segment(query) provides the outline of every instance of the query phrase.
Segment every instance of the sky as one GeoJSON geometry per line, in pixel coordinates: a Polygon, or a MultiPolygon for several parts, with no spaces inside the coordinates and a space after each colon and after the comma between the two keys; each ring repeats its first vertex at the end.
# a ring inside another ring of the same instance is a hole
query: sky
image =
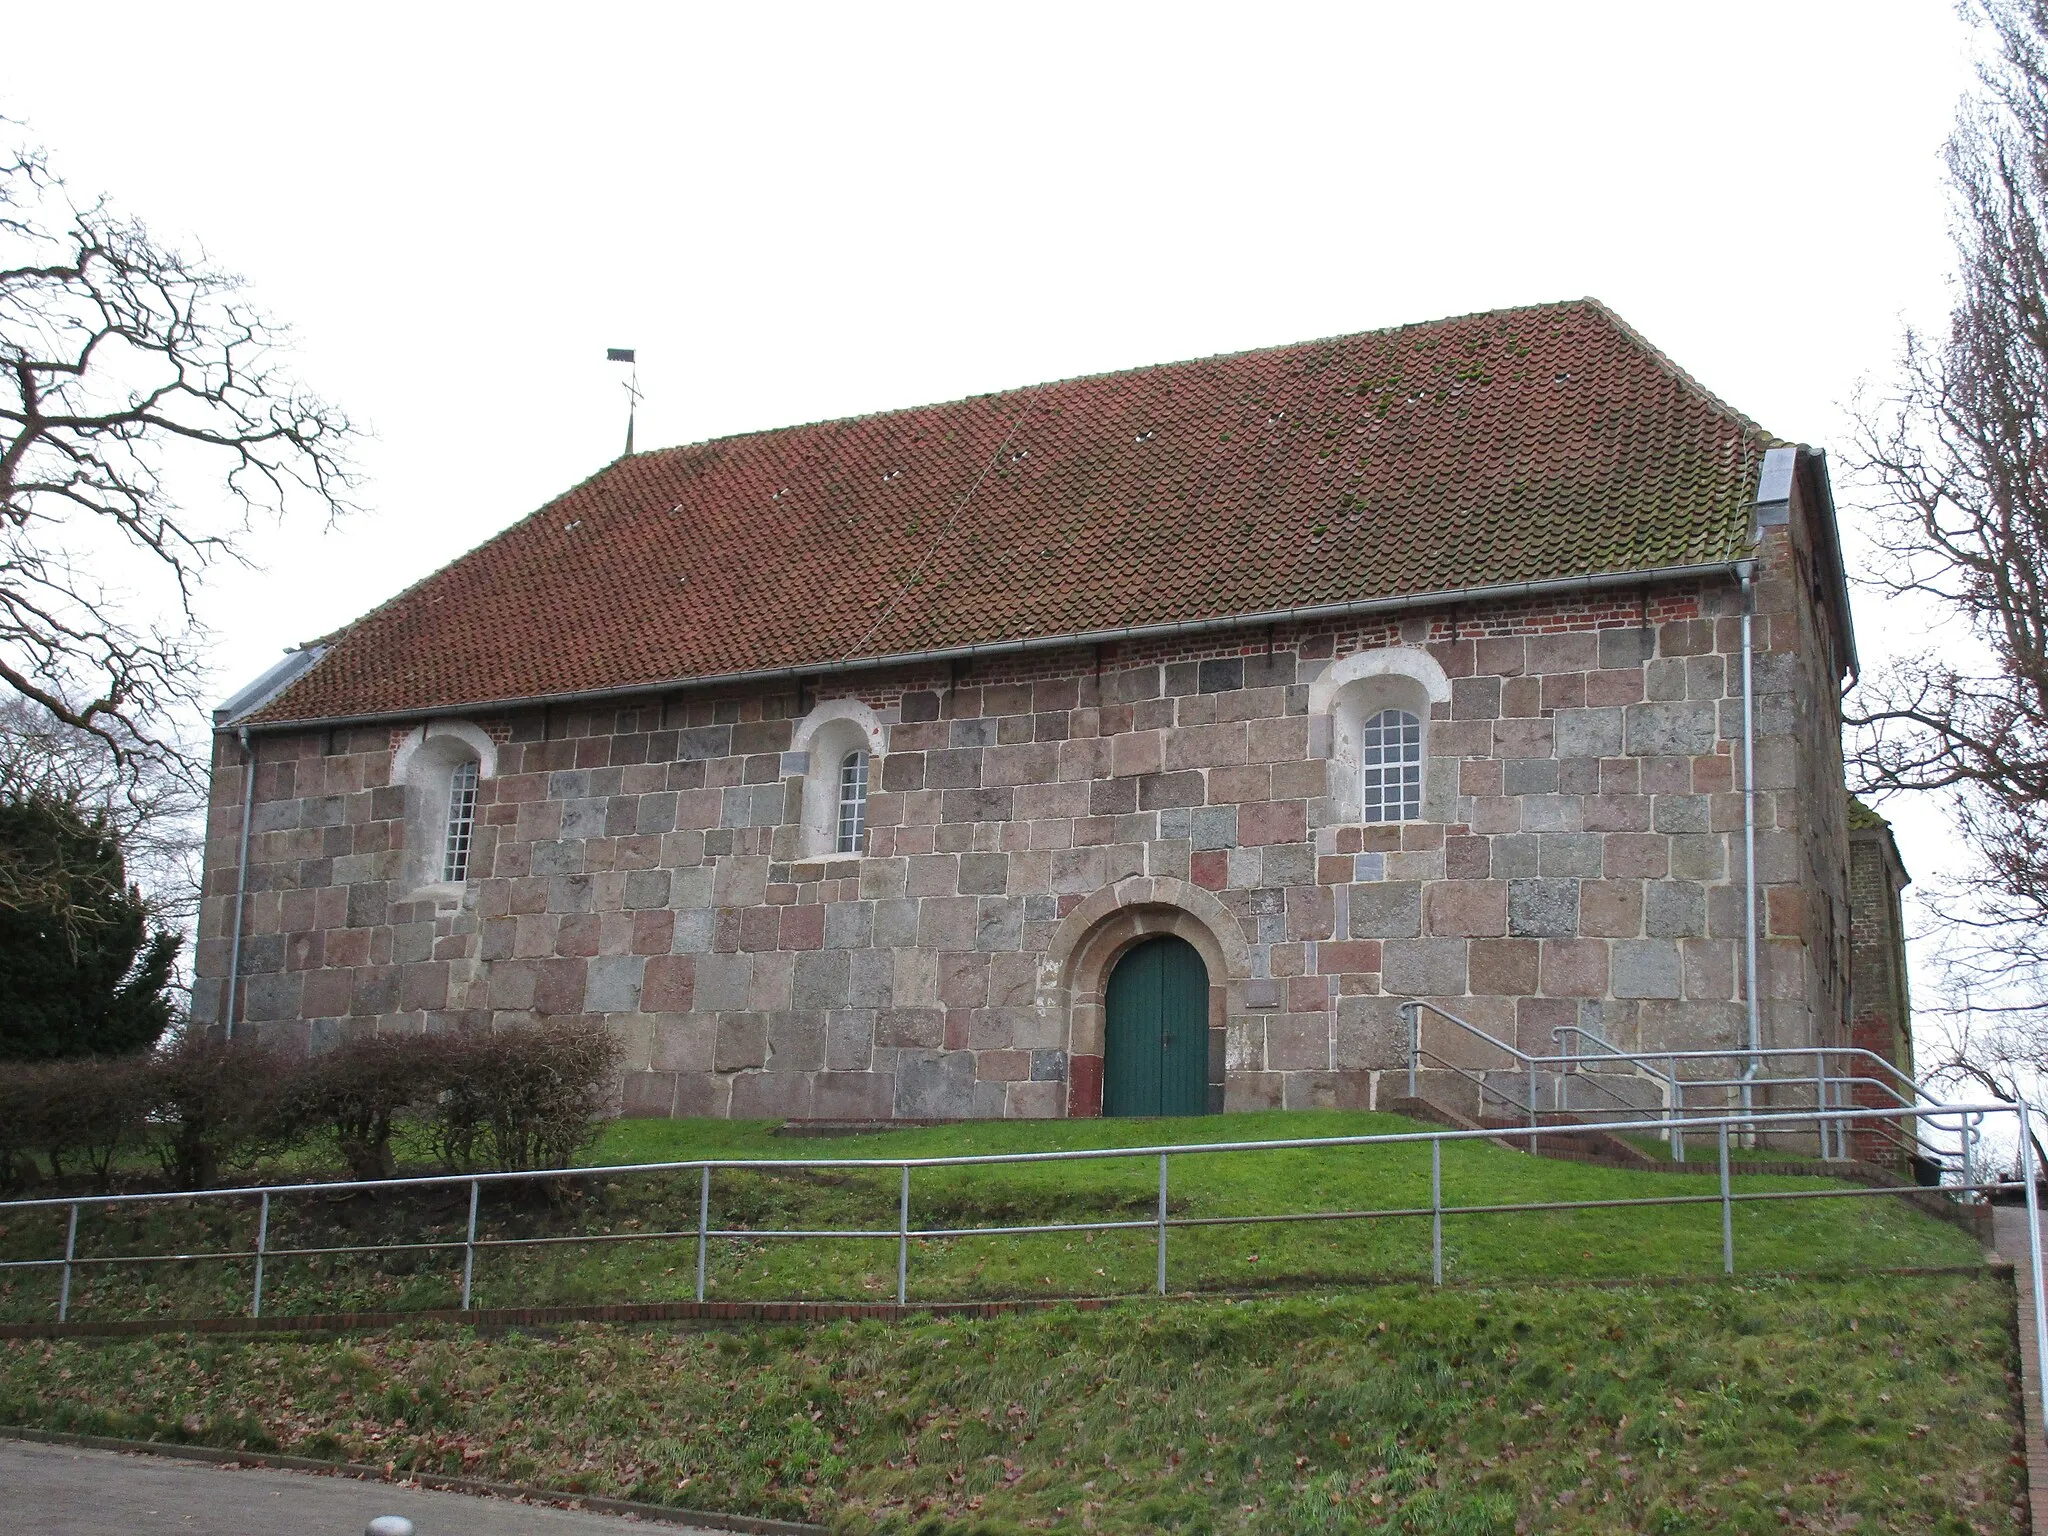
{"type": "MultiPolygon", "coordinates": [[[[1635,4],[1116,5],[633,6],[94,6],[89,39],[63,6],[13,11],[0,57],[0,114],[25,123],[78,195],[97,193],[247,277],[253,297],[295,329],[297,373],[367,426],[361,512],[339,523],[259,527],[247,543],[255,568],[219,571],[200,599],[219,696],[506,526],[616,457],[624,437],[623,373],[606,348],[638,349],[641,448],[1522,303],[1597,296],[1720,395],[1785,437],[1843,452],[1855,392],[1889,379],[1905,323],[1941,323],[1950,257],[1939,151],[1968,78],[1968,28],[1945,0],[1728,0],[1709,8],[1635,4]]],[[[1953,869],[1957,850],[1935,808],[1893,803],[1910,868],[1953,869]]],[[[1857,620],[1866,666],[1925,638],[1918,619],[1862,593],[1857,620]]],[[[1862,560],[1856,507],[1843,495],[1853,565],[1862,560]]]]}

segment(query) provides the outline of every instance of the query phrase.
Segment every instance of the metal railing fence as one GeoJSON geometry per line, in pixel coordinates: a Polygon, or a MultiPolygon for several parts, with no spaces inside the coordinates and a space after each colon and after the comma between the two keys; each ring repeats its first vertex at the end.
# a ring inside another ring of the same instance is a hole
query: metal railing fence
{"type": "Polygon", "coordinates": [[[1537,1151],[1539,1076],[1541,1058],[1524,1051],[1435,1004],[1411,999],[1400,1006],[1408,1021],[1409,1044],[1407,1086],[1409,1099],[1420,1099],[1419,1078],[1424,1061],[1435,1062],[1437,1069],[1450,1071],[1476,1086],[1479,1118],[1484,1119],[1488,1092],[1509,1108],[1519,1110],[1527,1119],[1530,1152],[1537,1151]],[[1508,1056],[1515,1064],[1514,1072],[1527,1071],[1527,1094],[1520,1102],[1489,1081],[1485,1070],[1474,1070],[1424,1048],[1422,1021],[1425,1011],[1457,1027],[1484,1045],[1508,1056]]]}
{"type": "MultiPolygon", "coordinates": [[[[1908,1126],[1882,1118],[1860,1121],[1803,1116],[1816,1135],[1823,1161],[1849,1160],[1852,1134],[1872,1135],[1903,1155],[1947,1167],[1953,1161],[1967,1180],[1979,1158],[1979,1125],[1943,1103],[1901,1068],[1873,1052],[1859,1047],[1784,1047],[1630,1051],[1574,1024],[1551,1030],[1555,1052],[1530,1053],[1434,1003],[1411,999],[1400,1005],[1409,1025],[1408,1093],[1419,1097],[1419,1076],[1428,1064],[1473,1085],[1482,1119],[1490,1099],[1533,1128],[1545,1110],[1540,1082],[1549,1077],[1552,1113],[1585,1113],[1570,1103],[1570,1086],[1577,1082],[1602,1094],[1612,1103],[1641,1110],[1603,1077],[1647,1082],[1664,1109],[1656,1135],[1670,1145],[1674,1162],[1686,1162],[1686,1126],[1739,1098],[1748,1111],[1759,1094],[1780,1098],[1809,1096],[1814,1110],[1852,1109],[1847,1101],[1858,1087],[1872,1089],[1892,1108],[1933,1110],[1908,1126]],[[1422,1028],[1425,1013],[1446,1022],[1509,1061],[1503,1069],[1474,1068],[1428,1048],[1422,1028]],[[1682,1068],[1703,1063],[1747,1064],[1740,1075],[1686,1077],[1682,1068]],[[1762,1069],[1779,1062],[1805,1063],[1807,1071],[1767,1072],[1762,1069]],[[1688,1090],[1723,1099],[1723,1105],[1687,1101],[1688,1090]],[[1930,1129],[1954,1138],[1953,1148],[1929,1139],[1930,1129]],[[1627,1069],[1609,1073],[1588,1066],[1589,1060],[1627,1069]]],[[[1769,1114],[1781,1126],[1802,1112],[1780,1103],[1769,1114]]]]}
{"type": "MultiPolygon", "coordinates": [[[[1723,1097],[1752,1097],[1760,1090],[1810,1092],[1817,1108],[1852,1108],[1850,1097],[1858,1087],[1871,1089],[1894,1107],[1942,1106],[1942,1101],[1896,1064],[1867,1048],[1835,1046],[1629,1051],[1580,1026],[1566,1024],[1550,1031],[1558,1052],[1542,1061],[1565,1063],[1554,1079],[1555,1109],[1568,1110],[1568,1087],[1573,1081],[1590,1082],[1611,1094],[1584,1066],[1589,1054],[1594,1062],[1615,1062],[1655,1084],[1676,1123],[1686,1117],[1686,1090],[1720,1090],[1723,1097]],[[1733,1077],[1684,1076],[1680,1063],[1745,1062],[1753,1069],[1733,1077]],[[1754,1070],[1779,1061],[1808,1064],[1810,1071],[1767,1073],[1754,1070]]],[[[1959,1123],[1957,1153],[1928,1144],[1923,1132],[1930,1123],[1945,1130],[1940,1117],[1928,1117],[1902,1136],[1882,1124],[1867,1129],[1902,1153],[1937,1160],[1955,1154],[1967,1165],[1971,1160],[1971,1126],[1959,1123]]],[[[1819,1135],[1821,1155],[1824,1160],[1848,1160],[1850,1136],[1858,1127],[1835,1124],[1832,1140],[1824,1129],[1819,1135]]],[[[1675,1161],[1685,1160],[1682,1125],[1671,1134],[1675,1161]]]]}
{"type": "MultiPolygon", "coordinates": [[[[66,1212],[63,1255],[0,1262],[0,1271],[59,1270],[58,1321],[69,1320],[74,1273],[93,1267],[210,1261],[253,1265],[249,1315],[262,1317],[266,1265],[284,1258],[462,1251],[462,1309],[471,1309],[477,1255],[488,1250],[557,1245],[695,1241],[695,1299],[705,1300],[709,1248],[716,1242],[813,1238],[896,1243],[896,1300],[908,1302],[912,1241],[1126,1231],[1153,1232],[1156,1251],[1154,1290],[1167,1294],[1170,1231],[1189,1228],[1430,1218],[1432,1281],[1443,1282],[1445,1220],[1522,1213],[1719,1204],[1724,1273],[1735,1273],[1733,1208],[1743,1203],[1931,1194],[1913,1187],[1863,1186],[1785,1190],[1736,1190],[1730,1177],[1730,1138],[1752,1128],[1772,1129],[1777,1116],[1741,1113],[1693,1119],[1690,1130],[1714,1134],[1718,1152],[1718,1190],[1621,1198],[1446,1204],[1441,1161],[1445,1144],[1499,1138],[1500,1131],[1443,1129],[1363,1135],[909,1158],[706,1159],[557,1170],[443,1175],[375,1181],[315,1182],[206,1191],[63,1197],[0,1202],[0,1220],[31,1211],[66,1212]],[[1205,1216],[1173,1216],[1168,1210],[1172,1159],[1256,1155],[1288,1150],[1390,1147],[1428,1145],[1430,1153],[1430,1205],[1205,1216]],[[914,1171],[1155,1159],[1158,1171],[1156,1206],[1147,1218],[966,1226],[912,1226],[914,1171]],[[697,1221],[693,1229],[511,1237],[481,1236],[477,1218],[484,1187],[668,1174],[697,1177],[697,1221]],[[710,1220],[713,1179],[719,1173],[776,1171],[865,1170],[898,1174],[896,1221],[892,1227],[816,1228],[713,1227],[710,1220]],[[462,1239],[298,1247],[270,1245],[272,1202],[284,1196],[451,1189],[467,1192],[467,1225],[462,1239]],[[257,1210],[255,1246],[198,1252],[86,1255],[77,1251],[80,1214],[87,1209],[160,1203],[255,1203],[257,1210]]],[[[2018,1117],[2021,1166],[2018,1180],[1978,1180],[1942,1187],[1942,1197],[1972,1197],[2025,1187],[2038,1312],[2040,1300],[2040,1233],[2028,1107],[1997,1104],[1798,1112],[1782,1119],[1807,1124],[1818,1114],[1837,1122],[1873,1117],[1902,1120],[1935,1114],[2018,1117]]],[[[1657,1131],[1663,1119],[1640,1119],[1532,1126],[1530,1139],[1595,1132],[1657,1131]]]]}

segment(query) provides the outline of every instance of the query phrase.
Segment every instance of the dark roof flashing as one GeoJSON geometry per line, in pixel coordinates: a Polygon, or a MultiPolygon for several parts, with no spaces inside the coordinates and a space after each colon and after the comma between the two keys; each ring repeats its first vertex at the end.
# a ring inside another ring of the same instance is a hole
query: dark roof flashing
{"type": "Polygon", "coordinates": [[[215,709],[213,713],[214,729],[219,730],[233,729],[246,717],[259,711],[311,669],[325,655],[328,646],[316,643],[288,651],[285,656],[215,709]]]}

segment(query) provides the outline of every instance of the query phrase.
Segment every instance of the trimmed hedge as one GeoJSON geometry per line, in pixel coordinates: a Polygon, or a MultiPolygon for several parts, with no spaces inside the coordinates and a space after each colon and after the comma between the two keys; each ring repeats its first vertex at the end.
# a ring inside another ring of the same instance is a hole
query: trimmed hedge
{"type": "Polygon", "coordinates": [[[427,1118],[437,1153],[447,1166],[458,1171],[565,1168],[596,1139],[621,1051],[614,1036],[602,1025],[576,1021],[546,1027],[469,1035],[447,1061],[444,1090],[427,1118]]]}
{"type": "Polygon", "coordinates": [[[318,1055],[298,1059],[261,1044],[195,1032],[145,1056],[15,1066],[0,1076],[0,1191],[17,1192],[43,1180],[87,1176],[100,1192],[110,1191],[117,1169],[140,1152],[150,1154],[172,1188],[197,1189],[220,1183],[223,1169],[296,1148],[322,1148],[351,1179],[380,1179],[394,1175],[393,1134],[407,1117],[417,1122],[445,1168],[459,1172],[567,1167],[598,1135],[619,1063],[619,1044],[604,1026],[574,1021],[528,1029],[357,1038],[318,1055]]]}

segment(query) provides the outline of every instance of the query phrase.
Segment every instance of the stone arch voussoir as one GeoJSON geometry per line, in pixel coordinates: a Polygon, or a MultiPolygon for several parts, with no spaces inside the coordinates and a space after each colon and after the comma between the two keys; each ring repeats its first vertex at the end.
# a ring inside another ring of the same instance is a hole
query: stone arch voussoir
{"type": "Polygon", "coordinates": [[[1212,1051],[1212,1107],[1220,1107],[1220,1038],[1227,1021],[1231,990],[1250,976],[1250,953],[1238,921],[1216,897],[1198,886],[1169,877],[1133,877],[1096,892],[1068,913],[1055,931],[1045,957],[1045,976],[1054,1004],[1065,1014],[1069,1073],[1069,1116],[1088,1116],[1100,1113],[1104,1027],[1104,1000],[1111,970],[1124,952],[1146,938],[1170,934],[1189,942],[1201,956],[1210,978],[1210,1029],[1218,1044],[1212,1051]]]}

